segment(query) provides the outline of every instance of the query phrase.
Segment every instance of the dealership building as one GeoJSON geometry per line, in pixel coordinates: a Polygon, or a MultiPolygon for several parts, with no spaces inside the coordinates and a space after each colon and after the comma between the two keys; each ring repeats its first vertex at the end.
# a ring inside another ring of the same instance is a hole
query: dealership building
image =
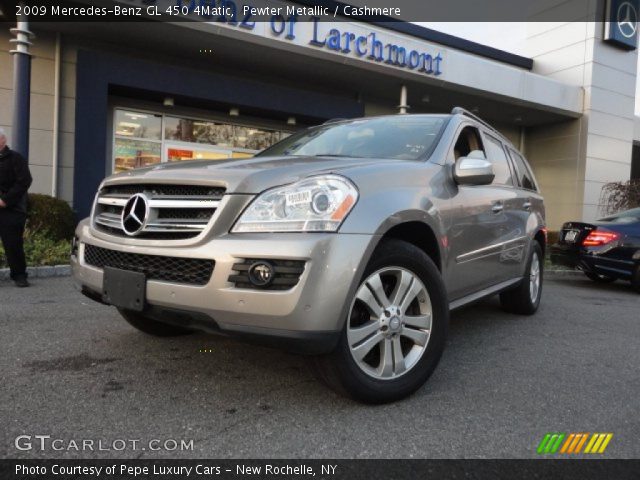
{"type": "MultiPolygon", "coordinates": [[[[300,128],[333,119],[385,114],[447,112],[460,105],[493,124],[528,157],[546,201],[549,228],[557,229],[565,220],[598,217],[601,188],[607,182],[640,178],[640,159],[633,144],[640,139],[635,116],[637,61],[635,21],[625,23],[620,15],[622,2],[634,9],[636,2],[609,1],[612,22],[528,23],[525,56],[520,56],[409,23],[395,22],[323,21],[275,16],[269,21],[226,22],[213,19],[167,23],[153,22],[29,23],[28,29],[36,35],[31,40],[29,160],[34,180],[32,191],[53,195],[68,201],[81,217],[88,214],[96,188],[105,175],[153,163],[250,156],[300,128]]],[[[0,35],[0,124],[12,138],[14,131],[14,78],[12,50],[16,49],[16,23],[4,22],[0,35]]],[[[147,4],[144,0],[133,1],[126,5],[147,4]]]]}

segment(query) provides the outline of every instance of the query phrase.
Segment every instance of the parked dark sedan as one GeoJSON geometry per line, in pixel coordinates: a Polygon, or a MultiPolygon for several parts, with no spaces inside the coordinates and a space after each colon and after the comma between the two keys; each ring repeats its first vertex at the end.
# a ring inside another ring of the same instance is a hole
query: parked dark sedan
{"type": "Polygon", "coordinates": [[[640,292],[640,208],[634,208],[602,219],[592,223],[570,222],[564,224],[560,233],[558,242],[551,247],[551,263],[577,268],[581,270],[591,279],[597,282],[606,283],[619,279],[631,281],[636,290],[640,292]]]}

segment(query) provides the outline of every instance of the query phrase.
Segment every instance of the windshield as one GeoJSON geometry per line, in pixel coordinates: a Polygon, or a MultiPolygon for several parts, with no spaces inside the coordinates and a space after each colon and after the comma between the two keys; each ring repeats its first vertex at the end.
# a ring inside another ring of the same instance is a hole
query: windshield
{"type": "Polygon", "coordinates": [[[631,210],[624,211],[612,216],[601,219],[601,221],[623,223],[632,223],[636,221],[640,220],[640,208],[630,209],[631,210]]]}
{"type": "Polygon", "coordinates": [[[398,116],[392,117],[382,117],[326,124],[301,131],[263,151],[257,156],[324,156],[397,159],[402,160],[416,160],[431,151],[448,117],[440,116],[398,116]]]}

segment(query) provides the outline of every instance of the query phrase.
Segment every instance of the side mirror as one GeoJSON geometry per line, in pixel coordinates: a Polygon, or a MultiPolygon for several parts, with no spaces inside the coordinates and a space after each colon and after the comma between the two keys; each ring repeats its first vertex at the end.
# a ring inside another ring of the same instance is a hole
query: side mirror
{"type": "Polygon", "coordinates": [[[474,158],[471,156],[466,157],[461,157],[456,161],[454,169],[454,178],[457,183],[461,185],[484,185],[491,184],[495,178],[495,174],[491,162],[483,158],[474,158]]]}

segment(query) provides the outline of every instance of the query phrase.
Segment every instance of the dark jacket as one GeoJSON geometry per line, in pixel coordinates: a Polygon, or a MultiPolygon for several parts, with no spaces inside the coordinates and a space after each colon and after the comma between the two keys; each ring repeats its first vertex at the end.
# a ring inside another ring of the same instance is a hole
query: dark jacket
{"type": "Polygon", "coordinates": [[[6,146],[0,153],[0,197],[6,204],[8,210],[17,211],[25,214],[27,210],[27,192],[32,182],[32,179],[27,161],[18,153],[13,151],[6,146]]]}

